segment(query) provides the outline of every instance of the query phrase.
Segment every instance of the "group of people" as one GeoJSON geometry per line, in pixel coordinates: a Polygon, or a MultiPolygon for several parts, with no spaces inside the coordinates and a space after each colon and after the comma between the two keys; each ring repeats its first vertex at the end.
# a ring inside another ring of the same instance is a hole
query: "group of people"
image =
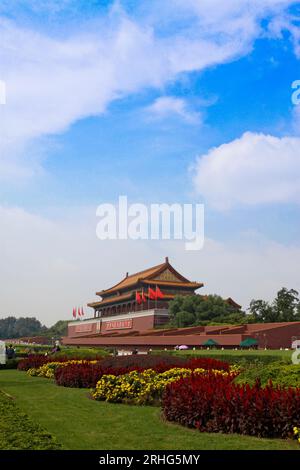
{"type": "Polygon", "coordinates": [[[7,359],[13,359],[17,356],[16,355],[15,349],[14,349],[12,344],[8,345],[10,346],[6,346],[6,355],[7,359]]]}
{"type": "Polygon", "coordinates": [[[60,344],[59,346],[59,341],[55,341],[55,344],[53,348],[50,352],[46,352],[45,355],[46,356],[54,354],[61,351],[60,344]]]}
{"type": "MultiPolygon", "coordinates": [[[[16,358],[16,352],[12,344],[8,344],[10,345],[5,347],[6,351],[6,359],[8,360],[16,358]]],[[[45,353],[46,357],[48,355],[51,355],[61,351],[61,348],[58,340],[57,342],[56,340],[55,344],[50,352],[45,353]]]]}

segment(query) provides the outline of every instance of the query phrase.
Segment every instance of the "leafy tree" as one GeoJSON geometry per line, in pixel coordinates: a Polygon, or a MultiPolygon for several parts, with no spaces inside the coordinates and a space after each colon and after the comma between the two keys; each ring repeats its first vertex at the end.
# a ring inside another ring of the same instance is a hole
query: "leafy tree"
{"type": "Polygon", "coordinates": [[[252,300],[250,303],[250,308],[249,306],[250,314],[252,315],[254,323],[258,322],[273,322],[277,321],[275,313],[274,313],[271,305],[267,302],[263,300],[252,300]]]}
{"type": "Polygon", "coordinates": [[[67,327],[68,321],[59,321],[54,325],[52,327],[48,328],[42,325],[40,321],[33,317],[23,317],[17,318],[13,316],[10,316],[0,320],[0,339],[11,339],[25,337],[39,336],[54,337],[59,337],[67,335],[67,327]]]}
{"type": "Polygon", "coordinates": [[[237,310],[219,296],[215,295],[202,296],[200,295],[192,295],[190,296],[176,296],[169,304],[170,318],[171,316],[170,324],[173,326],[179,327],[203,325],[214,322],[223,323],[240,323],[246,321],[245,313],[237,310]]]}
{"type": "Polygon", "coordinates": [[[48,329],[47,330],[46,334],[48,335],[46,336],[57,337],[66,336],[67,334],[67,328],[69,321],[65,320],[61,320],[57,322],[54,325],[48,329]]]}
{"type": "Polygon", "coordinates": [[[272,303],[267,302],[263,300],[251,300],[249,309],[252,319],[256,322],[283,322],[300,321],[300,306],[299,293],[293,289],[282,288],[278,292],[276,297],[272,303]]]}
{"type": "Polygon", "coordinates": [[[277,315],[278,321],[295,321],[296,319],[300,319],[298,315],[299,298],[299,294],[296,290],[292,289],[288,290],[287,288],[282,288],[277,294],[273,304],[273,308],[277,315]]]}
{"type": "Polygon", "coordinates": [[[178,312],[176,316],[176,326],[179,327],[185,327],[194,325],[195,321],[195,314],[191,312],[185,311],[184,310],[179,312],[178,312]]]}
{"type": "Polygon", "coordinates": [[[24,317],[16,318],[12,316],[0,320],[0,338],[5,339],[14,338],[18,338],[26,336],[34,336],[42,333],[47,329],[35,318],[24,317]]]}

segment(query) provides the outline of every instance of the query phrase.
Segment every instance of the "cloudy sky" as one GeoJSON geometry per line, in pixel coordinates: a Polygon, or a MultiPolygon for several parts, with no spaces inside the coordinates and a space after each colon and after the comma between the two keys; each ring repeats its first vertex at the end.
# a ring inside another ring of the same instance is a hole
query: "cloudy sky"
{"type": "Polygon", "coordinates": [[[292,83],[300,78],[300,3],[289,0],[132,0],[2,0],[0,4],[0,80],[6,84],[6,105],[0,105],[0,317],[32,315],[49,325],[60,319],[71,318],[72,308],[94,300],[96,291],[118,282],[124,275],[161,262],[167,255],[175,267],[192,280],[204,282],[203,292],[230,296],[247,308],[252,298],[272,299],[281,286],[300,290],[300,107],[292,103],[292,83]],[[96,236],[96,209],[99,204],[118,201],[119,195],[127,195],[130,202],[151,203],[205,203],[205,244],[203,250],[188,252],[181,241],[99,241],[96,236]]]}

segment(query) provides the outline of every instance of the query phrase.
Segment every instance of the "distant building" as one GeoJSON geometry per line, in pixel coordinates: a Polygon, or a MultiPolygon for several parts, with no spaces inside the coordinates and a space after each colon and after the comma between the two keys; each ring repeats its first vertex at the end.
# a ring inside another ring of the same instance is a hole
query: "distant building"
{"type": "Polygon", "coordinates": [[[195,282],[191,282],[175,270],[169,262],[168,258],[165,258],[165,262],[156,266],[147,269],[130,275],[126,274],[125,278],[113,287],[95,293],[103,299],[101,300],[87,304],[94,309],[94,317],[107,317],[135,312],[139,312],[151,309],[168,309],[168,303],[177,295],[190,295],[195,293],[195,290],[203,286],[203,283],[195,282]],[[160,295],[156,296],[157,291],[160,295]]]}
{"type": "MultiPolygon", "coordinates": [[[[96,293],[101,299],[87,305],[94,309],[94,317],[83,321],[71,321],[68,326],[68,336],[63,339],[63,344],[76,345],[87,345],[108,346],[126,349],[137,347],[141,350],[147,350],[151,348],[172,347],[183,343],[189,346],[201,346],[211,339],[223,347],[236,347],[244,340],[254,335],[258,341],[259,347],[272,347],[264,343],[265,337],[260,340],[260,335],[251,325],[239,326],[203,326],[180,329],[173,328],[168,330],[159,328],[169,321],[168,304],[177,295],[198,295],[194,292],[204,285],[200,282],[191,282],[172,267],[167,257],[163,263],[131,275],[126,274],[125,278],[113,287],[96,293]]],[[[228,297],[227,302],[236,309],[241,309],[239,305],[232,299],[228,297]]],[[[285,347],[284,343],[280,346],[285,347]]]]}

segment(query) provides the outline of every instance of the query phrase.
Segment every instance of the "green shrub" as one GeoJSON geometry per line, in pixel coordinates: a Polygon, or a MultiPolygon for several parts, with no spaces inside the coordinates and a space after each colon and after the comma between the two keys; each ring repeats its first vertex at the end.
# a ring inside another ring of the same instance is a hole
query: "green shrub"
{"type": "MultiPolygon", "coordinates": [[[[208,357],[221,360],[232,364],[246,365],[251,363],[259,365],[260,364],[268,364],[276,362],[282,362],[286,360],[282,357],[271,353],[269,354],[259,354],[259,352],[256,354],[252,353],[250,354],[239,352],[238,354],[227,352],[215,352],[213,351],[201,353],[201,351],[194,352],[189,352],[185,354],[181,352],[173,351],[169,351],[165,352],[161,351],[156,351],[151,354],[167,354],[177,355],[181,357],[193,358],[191,357],[199,358],[201,357],[206,358],[208,357]]],[[[290,358],[285,361],[290,363],[290,358]]]]}
{"type": "Polygon", "coordinates": [[[11,359],[7,360],[6,364],[0,364],[0,370],[3,369],[17,369],[19,361],[19,359],[17,358],[15,359],[11,359]]]}
{"type": "Polygon", "coordinates": [[[258,367],[254,365],[252,365],[244,370],[235,380],[235,382],[240,384],[247,383],[253,386],[258,378],[261,382],[261,385],[264,386],[271,380],[274,385],[279,385],[289,387],[300,387],[300,365],[281,363],[273,363],[275,364],[262,365],[258,367]]]}
{"type": "Polygon", "coordinates": [[[60,352],[54,354],[53,357],[55,358],[63,356],[67,356],[74,357],[82,359],[90,359],[108,356],[109,353],[104,349],[98,348],[81,348],[72,347],[68,348],[62,348],[60,352]]]}
{"type": "Polygon", "coordinates": [[[54,450],[62,448],[57,442],[54,437],[44,430],[37,424],[36,424],[24,413],[18,408],[12,398],[0,391],[0,450],[54,450]]]}

